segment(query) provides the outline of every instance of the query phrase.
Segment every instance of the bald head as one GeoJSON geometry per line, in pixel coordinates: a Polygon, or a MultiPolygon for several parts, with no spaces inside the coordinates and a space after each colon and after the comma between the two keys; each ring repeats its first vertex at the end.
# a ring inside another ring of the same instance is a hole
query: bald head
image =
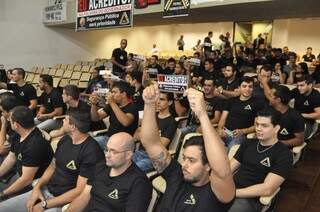
{"type": "Polygon", "coordinates": [[[111,136],[108,141],[109,145],[112,146],[117,147],[123,150],[128,150],[134,152],[135,147],[135,143],[133,138],[130,134],[123,132],[119,132],[121,133],[117,133],[111,136]]]}

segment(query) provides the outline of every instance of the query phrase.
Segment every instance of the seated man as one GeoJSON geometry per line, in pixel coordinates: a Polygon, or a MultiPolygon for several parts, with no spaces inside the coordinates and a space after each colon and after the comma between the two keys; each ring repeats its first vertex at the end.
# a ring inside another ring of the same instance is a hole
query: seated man
{"type": "Polygon", "coordinates": [[[231,98],[226,101],[219,123],[218,128],[220,136],[225,139],[226,146],[230,149],[233,145],[242,143],[245,139],[247,134],[254,132],[254,120],[258,111],[264,108],[264,103],[258,99],[252,96],[253,88],[253,79],[249,77],[243,77],[240,84],[239,89],[240,93],[240,97],[231,98]]]}
{"type": "Polygon", "coordinates": [[[105,135],[95,137],[101,147],[104,148],[107,141],[109,137],[116,133],[121,132],[126,132],[133,135],[138,126],[138,112],[136,108],[131,99],[132,95],[132,89],[129,83],[123,81],[119,81],[114,83],[112,90],[106,96],[106,102],[107,106],[102,109],[97,108],[98,98],[97,93],[93,93],[90,98],[91,104],[91,121],[98,121],[103,119],[109,116],[110,125],[105,135]]]}
{"type": "MultiPolygon", "coordinates": [[[[156,102],[157,106],[157,111],[158,111],[156,119],[157,119],[157,123],[159,127],[160,140],[162,145],[167,148],[171,142],[175,134],[177,127],[177,123],[174,117],[170,112],[169,108],[173,101],[173,93],[169,93],[161,92],[158,101],[156,102]]],[[[153,167],[152,163],[145,150],[142,145],[138,150],[134,152],[133,160],[136,164],[142,171],[147,172],[152,171],[153,167]]],[[[138,128],[134,136],[139,142],[141,139],[141,128],[138,128]]]]}
{"type": "Polygon", "coordinates": [[[129,82],[130,84],[134,89],[133,102],[136,106],[138,111],[143,111],[144,103],[142,97],[143,90],[144,88],[142,85],[142,72],[138,71],[133,71],[135,72],[131,72],[127,74],[131,76],[131,81],[129,82]]]}
{"type": "Polygon", "coordinates": [[[53,117],[63,115],[65,106],[64,102],[63,104],[62,96],[58,89],[53,87],[53,79],[51,76],[47,75],[40,75],[39,86],[39,88],[44,91],[43,92],[40,97],[40,103],[41,105],[36,117],[35,122],[38,128],[46,131],[50,131],[54,129],[56,129],[63,123],[59,120],[54,120],[53,117]]]}
{"type": "Polygon", "coordinates": [[[45,211],[54,211],[61,210],[62,206],[71,202],[82,192],[87,182],[87,179],[92,176],[96,165],[104,160],[103,152],[93,138],[88,135],[88,132],[90,128],[90,122],[86,122],[89,118],[89,114],[78,112],[70,112],[64,120],[63,127],[68,134],[63,137],[59,142],[55,155],[47,169],[34,187],[32,191],[29,192],[8,200],[0,204],[1,211],[45,211]]]}
{"type": "Polygon", "coordinates": [[[272,89],[273,92],[271,96],[270,103],[273,108],[280,113],[281,117],[280,118],[280,129],[278,132],[278,137],[279,141],[283,143],[287,146],[291,148],[297,146],[302,145],[304,141],[304,120],[300,113],[294,109],[289,107],[288,104],[291,99],[290,95],[290,91],[287,87],[279,85],[276,89],[272,89]]]}
{"type": "Polygon", "coordinates": [[[280,128],[279,123],[279,116],[270,110],[265,110],[260,112],[259,111],[256,121],[256,129],[257,139],[251,139],[241,144],[235,155],[230,161],[231,169],[234,174],[234,179],[236,186],[236,198],[229,212],[246,212],[251,211],[260,212],[262,207],[258,200],[260,196],[271,196],[283,182],[287,176],[292,165],[292,155],[289,149],[282,143],[278,142],[277,135],[280,128]]]}
{"type": "MultiPolygon", "coordinates": [[[[53,155],[53,152],[48,141],[44,139],[40,130],[35,127],[32,112],[30,109],[24,106],[17,106],[10,111],[11,114],[9,118],[10,120],[11,129],[15,131],[19,136],[15,136],[11,144],[10,151],[0,167],[0,177],[4,175],[16,164],[17,170],[17,175],[11,179],[11,181],[7,184],[0,183],[0,201],[17,194],[25,192],[31,189],[31,184],[33,180],[41,177],[43,173],[50,163],[53,155]]],[[[9,115],[4,112],[5,117],[9,115]]]]}
{"type": "Polygon", "coordinates": [[[11,75],[12,81],[15,83],[11,83],[5,84],[7,83],[0,82],[0,87],[5,89],[12,90],[17,99],[18,99],[23,102],[24,105],[29,107],[34,112],[37,106],[37,94],[35,88],[30,84],[26,83],[24,79],[25,75],[25,70],[21,68],[14,68],[11,75]]]}
{"type": "Polygon", "coordinates": [[[194,89],[189,89],[186,91],[191,108],[200,121],[203,132],[203,136],[198,136],[188,140],[183,147],[183,157],[181,165],[171,157],[165,147],[161,144],[155,115],[156,109],[155,104],[158,100],[160,92],[157,84],[152,84],[145,89],[143,93],[144,103],[145,101],[144,114],[141,132],[141,141],[153,163],[154,167],[166,181],[166,189],[161,202],[160,211],[183,211],[187,212],[191,211],[195,212],[214,211],[228,211],[235,194],[235,189],[229,164],[224,145],[218,134],[213,128],[205,108],[203,93],[194,89]]]}
{"type": "Polygon", "coordinates": [[[157,55],[153,55],[150,57],[149,64],[146,68],[143,74],[143,81],[148,80],[150,78],[157,78],[157,74],[160,73],[162,73],[163,69],[162,68],[158,63],[158,57],[157,55]]]}
{"type": "Polygon", "coordinates": [[[220,84],[217,90],[222,98],[227,98],[238,97],[240,94],[238,89],[239,87],[239,80],[236,75],[237,74],[236,67],[232,64],[228,64],[222,72],[224,76],[224,77],[219,84],[220,84]]]}
{"type": "Polygon", "coordinates": [[[106,146],[105,154],[106,162],[97,164],[95,173],[91,180],[89,179],[83,191],[70,205],[67,210],[67,212],[83,211],[112,212],[118,211],[139,212],[147,211],[148,206],[150,202],[152,191],[152,187],[150,182],[144,173],[131,161],[135,147],[135,143],[131,135],[127,133],[117,133],[111,136],[106,146]]]}

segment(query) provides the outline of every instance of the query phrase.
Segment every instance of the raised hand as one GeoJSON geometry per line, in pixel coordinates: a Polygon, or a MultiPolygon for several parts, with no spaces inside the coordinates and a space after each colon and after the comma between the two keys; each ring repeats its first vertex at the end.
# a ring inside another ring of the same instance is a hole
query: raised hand
{"type": "Polygon", "coordinates": [[[153,104],[155,105],[158,100],[160,95],[160,91],[158,87],[158,84],[154,82],[144,89],[143,94],[142,96],[145,104],[153,104]]]}

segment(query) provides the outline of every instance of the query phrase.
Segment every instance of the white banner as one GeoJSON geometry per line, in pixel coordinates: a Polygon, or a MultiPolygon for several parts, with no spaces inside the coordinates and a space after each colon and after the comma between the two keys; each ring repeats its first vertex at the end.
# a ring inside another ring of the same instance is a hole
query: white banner
{"type": "Polygon", "coordinates": [[[66,1],[60,0],[61,1],[56,1],[54,5],[46,6],[43,11],[43,22],[46,23],[50,23],[63,22],[67,20],[66,13],[67,9],[67,5],[66,1]]]}

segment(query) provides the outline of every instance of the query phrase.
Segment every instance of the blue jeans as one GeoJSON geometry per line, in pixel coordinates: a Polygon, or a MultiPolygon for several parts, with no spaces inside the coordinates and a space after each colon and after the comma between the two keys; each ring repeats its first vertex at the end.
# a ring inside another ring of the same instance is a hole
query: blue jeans
{"type": "Polygon", "coordinates": [[[153,164],[152,163],[149,157],[145,151],[141,150],[136,150],[134,154],[132,160],[141,170],[145,172],[149,172],[153,170],[154,170],[153,164]]]}
{"type": "Polygon", "coordinates": [[[38,128],[47,132],[51,132],[49,131],[57,129],[62,126],[62,121],[60,120],[49,119],[42,121],[41,121],[36,118],[34,120],[35,124],[38,128]]]}
{"type": "Polygon", "coordinates": [[[262,208],[262,206],[259,201],[255,198],[236,198],[233,204],[229,210],[228,212],[260,212],[262,208]]]}
{"type": "Polygon", "coordinates": [[[101,136],[97,136],[93,137],[97,142],[103,151],[104,149],[105,151],[106,145],[107,143],[110,137],[109,137],[106,135],[99,135],[101,136]]]}
{"type": "Polygon", "coordinates": [[[182,133],[182,135],[185,135],[189,133],[196,132],[196,131],[199,126],[199,125],[196,124],[192,124],[185,127],[181,128],[180,129],[182,133]]]}

